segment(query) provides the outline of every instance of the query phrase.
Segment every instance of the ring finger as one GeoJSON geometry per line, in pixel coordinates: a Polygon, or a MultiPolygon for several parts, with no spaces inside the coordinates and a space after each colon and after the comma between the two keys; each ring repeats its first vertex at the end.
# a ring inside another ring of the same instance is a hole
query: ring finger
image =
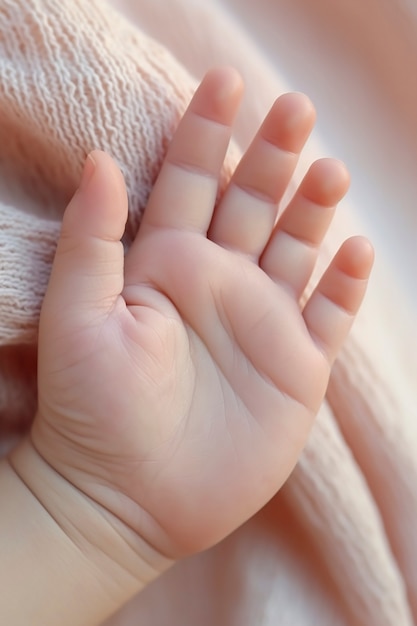
{"type": "Polygon", "coordinates": [[[309,99],[301,93],[288,93],[277,99],[237,168],[221,202],[215,212],[209,230],[209,238],[223,246],[237,251],[258,260],[271,234],[276,217],[279,203],[288,186],[298,161],[300,153],[312,129],[315,118],[315,111],[309,99]]]}

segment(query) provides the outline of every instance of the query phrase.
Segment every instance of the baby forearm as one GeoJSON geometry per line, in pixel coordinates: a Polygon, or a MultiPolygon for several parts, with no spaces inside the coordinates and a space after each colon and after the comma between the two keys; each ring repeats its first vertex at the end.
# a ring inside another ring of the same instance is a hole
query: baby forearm
{"type": "Polygon", "coordinates": [[[25,441],[9,458],[0,462],[0,492],[2,496],[0,519],[0,584],[1,593],[0,623],[15,626],[26,624],[33,626],[92,626],[99,623],[119,608],[133,595],[159,574],[160,562],[150,565],[145,560],[153,561],[150,549],[140,541],[134,533],[79,492],[40,458],[29,442],[25,441]],[[139,554],[143,550],[145,559],[139,554]]]}

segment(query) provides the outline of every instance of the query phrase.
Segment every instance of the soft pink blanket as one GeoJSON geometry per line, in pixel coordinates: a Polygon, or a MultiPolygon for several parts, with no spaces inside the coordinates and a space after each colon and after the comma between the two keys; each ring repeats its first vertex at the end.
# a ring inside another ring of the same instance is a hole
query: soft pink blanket
{"type": "MultiPolygon", "coordinates": [[[[258,0],[255,4],[248,0],[112,0],[113,7],[103,0],[2,0],[0,7],[0,427],[3,453],[27,427],[36,403],[35,357],[37,321],[63,208],[74,189],[85,153],[95,147],[106,149],[119,160],[129,187],[130,216],[126,245],[135,230],[168,141],[198,79],[210,65],[227,62],[236,66],[246,79],[247,91],[236,133],[236,145],[245,146],[274,98],[286,89],[305,89],[317,104],[319,132],[313,137],[299,171],[299,176],[312,158],[328,153],[345,159],[354,175],[351,195],[340,209],[318,267],[322,268],[340,240],[353,232],[364,232],[375,241],[377,260],[369,295],[344,351],[335,366],[327,396],[300,462],[284,488],[262,511],[221,544],[174,567],[112,618],[106,626],[277,626],[408,626],[417,623],[417,407],[416,258],[417,226],[415,167],[417,147],[416,16],[412,4],[401,0],[316,0],[258,0]]],[[[237,151],[233,149],[224,172],[225,180],[236,160],[237,151]]]]}

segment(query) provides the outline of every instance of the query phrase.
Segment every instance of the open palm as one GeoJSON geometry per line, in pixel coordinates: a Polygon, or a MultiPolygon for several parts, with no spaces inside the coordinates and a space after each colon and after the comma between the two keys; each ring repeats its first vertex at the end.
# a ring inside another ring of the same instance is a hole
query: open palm
{"type": "Polygon", "coordinates": [[[86,178],[67,209],[54,266],[41,317],[39,357],[39,410],[31,436],[39,453],[70,482],[122,520],[163,553],[174,557],[208,547],[226,535],[261,507],[278,490],[294,467],[326,390],[331,364],[343,343],[364,294],[373,254],[367,240],[357,237],[344,243],[303,310],[299,304],[336,203],[346,191],[349,176],[341,163],[328,159],[315,162],[277,222],[278,206],[291,179],[299,155],[314,122],[314,110],[306,97],[290,93],[277,100],[239,165],[219,205],[215,208],[218,180],[241,93],[241,80],[234,71],[224,68],[209,72],[197,91],[177,131],[153,191],[138,234],[125,258],[120,240],[128,211],[122,176],[109,156],[96,150],[86,168],[86,178]]]}

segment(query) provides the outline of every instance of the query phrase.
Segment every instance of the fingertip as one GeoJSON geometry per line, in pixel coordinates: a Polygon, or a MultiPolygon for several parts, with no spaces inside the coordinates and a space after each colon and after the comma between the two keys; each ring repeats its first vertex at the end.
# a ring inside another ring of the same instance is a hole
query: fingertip
{"type": "Polygon", "coordinates": [[[99,184],[105,183],[117,188],[118,192],[126,196],[126,189],[124,177],[119,167],[113,157],[108,153],[102,150],[94,149],[87,155],[86,162],[91,161],[94,163],[94,168],[100,178],[99,184]]]}
{"type": "Polygon", "coordinates": [[[267,141],[289,152],[297,153],[301,151],[314,125],[316,117],[315,107],[310,99],[305,94],[298,92],[290,92],[282,95],[276,99],[270,110],[261,128],[261,135],[267,141]]]}
{"type": "Polygon", "coordinates": [[[354,278],[366,280],[369,276],[374,262],[375,253],[371,243],[366,237],[360,236],[354,236],[345,241],[338,253],[336,259],[337,267],[346,274],[354,278]]]}
{"type": "Polygon", "coordinates": [[[239,71],[234,66],[228,65],[221,65],[217,66],[213,66],[206,72],[204,80],[216,82],[219,86],[223,85],[232,91],[243,89],[244,84],[243,79],[239,71]]]}
{"type": "Polygon", "coordinates": [[[350,185],[350,174],[346,166],[342,161],[332,158],[321,158],[314,162],[309,169],[302,184],[302,194],[309,200],[317,204],[328,207],[335,206],[346,194],[350,185]]]}
{"type": "Polygon", "coordinates": [[[79,186],[65,213],[64,220],[64,227],[74,233],[78,232],[106,239],[120,239],[123,234],[127,216],[127,193],[123,175],[113,158],[107,153],[101,150],[93,150],[86,157],[79,186]]]}
{"type": "Polygon", "coordinates": [[[240,101],[243,93],[244,85],[242,78],[238,71],[232,66],[219,66],[211,68],[207,71],[194,96],[190,107],[192,111],[206,118],[219,123],[227,125],[232,124],[240,101]]]}
{"type": "Polygon", "coordinates": [[[287,107],[293,110],[295,109],[301,113],[306,117],[316,117],[316,110],[312,101],[308,95],[303,92],[295,91],[290,91],[285,93],[284,93],[277,97],[273,106],[287,107]]]}
{"type": "Polygon", "coordinates": [[[223,65],[219,66],[214,66],[207,71],[203,80],[213,86],[215,85],[220,91],[223,89],[224,94],[231,94],[237,92],[239,93],[243,91],[244,87],[244,82],[242,76],[236,68],[230,65],[223,65]]]}
{"type": "Polygon", "coordinates": [[[81,177],[80,183],[78,189],[79,193],[85,191],[88,187],[93,176],[94,176],[96,167],[96,162],[92,152],[87,155],[87,157],[85,160],[81,177]]]}

